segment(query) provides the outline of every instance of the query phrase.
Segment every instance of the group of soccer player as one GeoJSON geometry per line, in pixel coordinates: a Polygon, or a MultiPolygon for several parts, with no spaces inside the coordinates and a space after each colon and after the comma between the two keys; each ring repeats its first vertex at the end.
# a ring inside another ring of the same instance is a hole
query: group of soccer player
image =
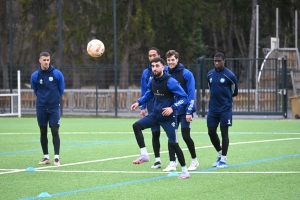
{"type": "MultiPolygon", "coordinates": [[[[195,171],[199,165],[196,154],[194,142],[190,134],[191,124],[195,110],[195,80],[193,74],[179,62],[179,53],[174,50],[170,50],[166,53],[167,67],[160,55],[160,51],[157,48],[153,47],[148,50],[149,63],[147,67],[143,72],[141,79],[141,97],[131,106],[131,110],[135,110],[139,105],[141,110],[140,115],[143,117],[133,124],[134,133],[141,152],[140,157],[133,161],[134,164],[140,164],[151,161],[146,148],[142,131],[147,128],[151,128],[152,134],[152,144],[155,157],[155,162],[151,168],[157,169],[161,168],[160,149],[160,125],[164,130],[168,137],[168,146],[170,163],[163,171],[168,172],[176,170],[177,162],[179,162],[182,168],[182,172],[178,178],[185,179],[190,177],[189,171],[195,171]],[[188,169],[186,166],[184,155],[178,143],[178,132],[179,123],[181,126],[181,133],[191,155],[192,161],[188,169]],[[146,116],[146,108],[148,112],[146,116]]],[[[207,81],[210,92],[209,111],[207,115],[207,120],[208,134],[212,143],[218,154],[217,160],[213,163],[212,167],[223,168],[227,167],[227,153],[229,145],[228,129],[232,124],[232,98],[238,94],[238,86],[236,77],[225,65],[225,55],[219,52],[214,55],[214,62],[215,68],[211,70],[207,73],[207,81]],[[217,127],[220,125],[222,140],[222,146],[220,140],[217,133],[217,127]]]]}
{"type": "MultiPolygon", "coordinates": [[[[141,79],[141,97],[131,106],[131,110],[135,110],[139,106],[141,118],[133,124],[133,129],[141,154],[133,163],[140,164],[150,161],[142,130],[151,128],[152,134],[152,144],[155,157],[155,163],[150,167],[156,169],[161,168],[162,162],[160,156],[160,127],[162,127],[168,136],[169,164],[163,171],[166,172],[175,171],[178,163],[182,166],[182,172],[178,178],[185,179],[190,177],[189,171],[196,170],[199,164],[196,154],[195,145],[191,135],[191,124],[193,120],[193,114],[195,111],[195,80],[193,74],[179,62],[179,53],[174,50],[169,50],[166,54],[167,66],[160,55],[160,51],[157,48],[153,47],[148,50],[149,63],[147,67],[143,72],[141,79]],[[180,124],[182,136],[189,150],[192,160],[187,169],[183,152],[178,143],[178,128],[180,124]]],[[[209,109],[207,116],[207,122],[208,134],[212,143],[218,154],[217,160],[213,163],[212,167],[223,168],[227,167],[227,153],[229,145],[228,129],[232,124],[232,107],[233,97],[238,94],[238,86],[236,77],[225,65],[225,55],[219,52],[214,55],[214,68],[207,73],[207,81],[210,92],[209,109]],[[219,124],[222,138],[221,145],[217,132],[219,124]]],[[[50,54],[47,52],[41,52],[39,60],[41,67],[31,75],[31,85],[37,97],[36,106],[37,119],[40,130],[40,140],[44,156],[43,160],[38,164],[50,164],[50,160],[48,152],[48,148],[47,127],[49,122],[53,140],[54,152],[54,165],[59,166],[60,162],[59,154],[60,148],[59,125],[60,127],[60,101],[65,87],[63,74],[52,65],[50,63],[50,54]]]]}

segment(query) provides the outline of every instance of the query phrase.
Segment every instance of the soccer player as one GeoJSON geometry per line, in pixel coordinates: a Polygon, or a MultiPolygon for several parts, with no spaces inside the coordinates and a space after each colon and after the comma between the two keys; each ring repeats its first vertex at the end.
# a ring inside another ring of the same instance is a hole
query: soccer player
{"type": "Polygon", "coordinates": [[[223,168],[227,167],[227,155],[229,144],[229,139],[228,132],[229,126],[232,126],[232,111],[233,97],[237,96],[238,92],[238,85],[236,76],[225,66],[225,54],[219,52],[214,55],[214,64],[215,68],[211,70],[207,73],[207,77],[208,85],[210,92],[209,110],[207,116],[207,120],[208,134],[212,143],[214,147],[218,153],[218,157],[216,161],[212,166],[219,168],[223,168]],[[220,140],[217,133],[217,128],[219,124],[222,138],[222,147],[220,144],[220,140]]]}
{"type": "Polygon", "coordinates": [[[43,160],[39,164],[41,165],[50,164],[48,149],[47,127],[49,122],[52,135],[52,139],[54,148],[54,165],[59,166],[60,164],[59,152],[60,150],[60,139],[59,135],[60,119],[60,103],[61,97],[64,91],[65,84],[63,74],[52,65],[50,63],[50,54],[47,52],[41,52],[39,58],[40,66],[39,70],[35,71],[31,76],[31,85],[37,98],[36,103],[36,111],[37,119],[40,130],[40,141],[44,156],[43,160]]]}
{"type": "MultiPolygon", "coordinates": [[[[155,57],[160,57],[160,50],[154,47],[151,47],[148,52],[148,57],[150,62],[148,63],[147,68],[143,71],[141,79],[141,95],[142,97],[145,93],[147,89],[147,85],[149,81],[149,79],[153,77],[152,67],[150,63],[152,59],[157,58],[155,57]]],[[[155,162],[151,168],[152,168],[156,169],[161,167],[160,150],[160,140],[159,142],[160,134],[160,127],[159,125],[157,126],[151,127],[152,137],[152,144],[156,161],[155,162]]],[[[153,99],[150,99],[147,103],[140,106],[141,112],[140,110],[140,114],[143,118],[146,114],[146,107],[149,114],[153,111],[153,99]]],[[[167,71],[169,67],[165,66],[164,70],[167,71]]]]}
{"type": "MultiPolygon", "coordinates": [[[[192,161],[188,169],[190,171],[196,170],[199,165],[196,155],[195,147],[194,142],[190,135],[190,130],[191,124],[193,117],[193,112],[195,112],[195,80],[193,74],[187,69],[185,69],[182,63],[179,63],[179,53],[174,50],[169,50],[166,54],[166,58],[169,70],[170,75],[178,81],[184,90],[188,95],[188,102],[186,106],[181,108],[181,109],[176,111],[176,118],[178,125],[181,124],[181,130],[182,136],[189,150],[192,160],[192,161]]],[[[176,160],[175,153],[172,148],[168,147],[169,151],[170,163],[163,171],[175,171],[177,165],[176,160]]]]}
{"type": "Polygon", "coordinates": [[[154,78],[150,79],[146,93],[140,98],[131,106],[131,110],[135,110],[138,106],[148,102],[150,98],[154,98],[154,107],[152,112],[139,120],[133,124],[133,128],[136,139],[138,144],[140,148],[141,154],[138,159],[134,160],[132,164],[139,164],[151,161],[147,151],[145,144],[143,135],[142,130],[153,127],[158,125],[162,126],[166,133],[168,137],[169,146],[174,150],[178,157],[178,161],[182,167],[182,174],[177,178],[182,179],[191,177],[186,167],[184,155],[178,143],[177,138],[177,126],[175,118],[173,115],[178,110],[185,106],[187,103],[187,95],[177,81],[164,71],[164,59],[157,57],[151,61],[152,70],[154,78]]]}

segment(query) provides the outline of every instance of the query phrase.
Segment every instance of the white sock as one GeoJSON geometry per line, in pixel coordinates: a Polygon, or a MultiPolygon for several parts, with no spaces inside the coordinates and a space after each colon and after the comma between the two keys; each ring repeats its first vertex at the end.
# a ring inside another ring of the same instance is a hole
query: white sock
{"type": "Polygon", "coordinates": [[[221,159],[221,161],[226,163],[227,157],[228,156],[223,156],[222,154],[221,159]]]}
{"type": "Polygon", "coordinates": [[[141,150],[141,154],[144,155],[148,155],[148,153],[146,147],[139,149],[141,150]]]}
{"type": "Polygon", "coordinates": [[[56,158],[59,159],[59,155],[56,154],[54,157],[55,160],[56,158]]]}
{"type": "Polygon", "coordinates": [[[221,149],[218,153],[218,156],[221,157],[222,155],[222,151],[221,149]]]}
{"type": "Polygon", "coordinates": [[[182,169],[182,173],[188,173],[187,167],[185,166],[183,166],[182,169]]]}
{"type": "Polygon", "coordinates": [[[161,161],[160,157],[155,158],[156,160],[156,162],[161,162],[161,161]]]}
{"type": "Polygon", "coordinates": [[[47,154],[45,154],[44,157],[45,158],[49,159],[49,155],[47,154]]]}
{"type": "Polygon", "coordinates": [[[193,158],[192,161],[194,162],[198,162],[197,158],[193,158]]]}
{"type": "Polygon", "coordinates": [[[176,161],[170,161],[170,165],[172,166],[176,166],[176,161]]]}

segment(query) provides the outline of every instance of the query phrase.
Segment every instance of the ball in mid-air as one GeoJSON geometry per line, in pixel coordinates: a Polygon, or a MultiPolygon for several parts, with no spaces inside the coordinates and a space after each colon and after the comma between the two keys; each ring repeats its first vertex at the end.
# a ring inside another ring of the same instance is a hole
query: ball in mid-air
{"type": "Polygon", "coordinates": [[[95,57],[99,57],[103,54],[105,50],[105,46],[104,46],[103,42],[97,39],[94,39],[90,41],[87,46],[87,51],[90,56],[95,57]]]}

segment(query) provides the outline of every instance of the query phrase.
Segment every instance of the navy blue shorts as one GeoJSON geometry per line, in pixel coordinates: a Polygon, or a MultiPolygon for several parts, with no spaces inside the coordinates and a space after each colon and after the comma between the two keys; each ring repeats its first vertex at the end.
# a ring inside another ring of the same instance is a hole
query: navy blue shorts
{"type": "MultiPolygon", "coordinates": [[[[151,127],[151,131],[152,133],[155,132],[160,132],[160,127],[158,124],[157,126],[151,127]]],[[[148,109],[148,115],[151,114],[152,110],[153,109],[148,109]]],[[[150,108],[150,107],[149,106],[149,108],[150,108]]]]}
{"type": "Polygon", "coordinates": [[[167,117],[159,118],[158,117],[151,114],[149,114],[144,117],[138,120],[137,122],[141,125],[142,125],[144,129],[145,129],[157,126],[161,126],[164,130],[166,133],[168,137],[169,143],[178,143],[177,129],[178,127],[176,122],[175,117],[171,116],[167,117]]]}
{"type": "Polygon", "coordinates": [[[208,112],[207,117],[207,127],[218,127],[219,122],[220,123],[220,127],[223,127],[232,126],[232,110],[229,110],[229,111],[218,114],[214,113],[208,112]]]}
{"type": "Polygon", "coordinates": [[[42,109],[37,109],[37,112],[36,110],[38,125],[41,126],[47,126],[49,121],[49,125],[50,127],[55,126],[60,126],[60,112],[59,108],[57,109],[46,110],[42,109]]]}
{"type": "Polygon", "coordinates": [[[178,127],[180,123],[181,128],[190,128],[191,124],[191,123],[186,121],[186,114],[181,114],[183,115],[178,115],[177,117],[178,127]]]}

